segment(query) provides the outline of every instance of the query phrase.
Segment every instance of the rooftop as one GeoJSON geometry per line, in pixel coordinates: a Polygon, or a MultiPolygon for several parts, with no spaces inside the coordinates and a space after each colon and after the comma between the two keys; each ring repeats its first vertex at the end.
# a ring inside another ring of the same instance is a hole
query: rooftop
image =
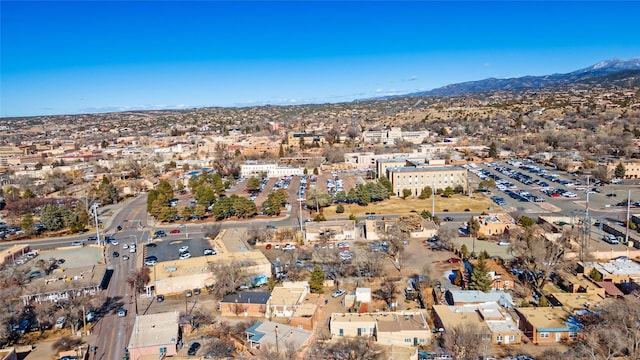
{"type": "Polygon", "coordinates": [[[270,265],[269,261],[260,250],[251,250],[234,252],[226,251],[220,252],[214,256],[198,256],[183,260],[175,260],[160,262],[154,267],[154,273],[157,281],[170,277],[189,275],[196,273],[211,273],[221,266],[227,265],[234,262],[240,263],[244,268],[259,265],[270,265]]]}
{"type": "Polygon", "coordinates": [[[515,305],[510,294],[500,291],[491,291],[487,293],[476,290],[447,290],[453,303],[451,305],[458,303],[468,303],[473,304],[489,302],[496,302],[502,306],[507,308],[512,307],[515,305]]]}
{"type": "Polygon", "coordinates": [[[422,330],[429,329],[423,312],[380,312],[378,313],[333,313],[331,317],[331,323],[341,323],[352,322],[357,323],[362,322],[369,323],[373,323],[377,322],[378,326],[378,331],[383,332],[409,331],[418,330],[422,330]]]}
{"type": "Polygon", "coordinates": [[[576,293],[556,293],[549,295],[554,297],[561,303],[566,310],[573,312],[576,310],[587,309],[596,309],[604,305],[608,300],[596,294],[576,293]]]}
{"type": "Polygon", "coordinates": [[[421,172],[444,171],[467,171],[460,166],[455,165],[451,166],[436,166],[414,167],[406,166],[408,167],[397,167],[389,168],[389,171],[396,172],[421,172]]]}
{"type": "Polygon", "coordinates": [[[176,344],[179,333],[179,328],[178,324],[179,316],[178,312],[167,312],[147,315],[140,315],[136,316],[128,347],[133,349],[138,348],[161,345],[172,344],[176,344]]]}
{"type": "Polygon", "coordinates": [[[297,304],[302,300],[302,296],[306,293],[306,288],[286,287],[275,287],[271,293],[271,305],[293,305],[297,304]]]}
{"type": "Polygon", "coordinates": [[[524,308],[517,308],[516,311],[526,318],[529,323],[538,331],[551,330],[566,330],[570,328],[567,322],[570,315],[568,312],[561,308],[543,307],[528,307],[524,308]]]}
{"type": "Polygon", "coordinates": [[[248,340],[262,344],[275,346],[277,340],[279,345],[283,346],[287,344],[291,343],[296,350],[307,342],[312,336],[313,332],[286,325],[268,321],[257,322],[244,332],[248,335],[248,340]]]}
{"type": "Polygon", "coordinates": [[[229,303],[252,304],[267,304],[272,294],[268,292],[258,292],[246,291],[242,291],[237,293],[233,294],[226,295],[221,301],[221,303],[229,303]]]}
{"type": "Polygon", "coordinates": [[[627,260],[621,259],[616,260],[612,260],[608,262],[604,263],[594,262],[586,262],[582,263],[584,268],[596,268],[600,272],[604,274],[631,275],[636,275],[640,274],[640,264],[632,260],[628,259],[627,260]]]}
{"type": "Polygon", "coordinates": [[[341,233],[345,231],[353,231],[355,228],[355,221],[351,220],[336,220],[332,221],[310,222],[305,223],[305,227],[306,231],[317,232],[333,231],[335,233],[341,233]]]}

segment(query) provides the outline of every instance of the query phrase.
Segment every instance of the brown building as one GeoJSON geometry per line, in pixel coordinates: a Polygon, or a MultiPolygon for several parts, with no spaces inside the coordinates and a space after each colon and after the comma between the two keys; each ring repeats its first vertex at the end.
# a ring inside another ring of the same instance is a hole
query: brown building
{"type": "Polygon", "coordinates": [[[478,237],[488,238],[492,236],[498,236],[504,234],[508,230],[517,227],[516,221],[509,215],[505,213],[495,213],[497,214],[481,215],[483,216],[474,217],[478,222],[480,226],[478,230],[478,237]]]}
{"type": "Polygon", "coordinates": [[[526,308],[516,308],[515,310],[520,318],[520,330],[535,344],[543,344],[573,341],[577,336],[579,328],[578,324],[570,321],[571,314],[562,308],[554,307],[528,307],[526,308]]]}
{"type": "Polygon", "coordinates": [[[269,292],[260,292],[243,291],[225,296],[220,303],[220,311],[223,316],[258,317],[268,317],[271,295],[269,292]]]}

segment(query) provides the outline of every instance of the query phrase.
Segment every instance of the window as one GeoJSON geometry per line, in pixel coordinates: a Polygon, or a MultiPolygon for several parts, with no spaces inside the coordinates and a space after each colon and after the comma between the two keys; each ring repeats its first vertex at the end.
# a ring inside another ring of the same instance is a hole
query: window
{"type": "Polygon", "coordinates": [[[540,338],[549,338],[550,336],[551,335],[547,332],[542,332],[538,335],[540,335],[540,338]]]}
{"type": "Polygon", "coordinates": [[[420,338],[419,342],[422,343],[426,343],[426,341],[427,343],[426,338],[420,338]]]}
{"type": "Polygon", "coordinates": [[[344,336],[344,329],[340,328],[339,330],[339,334],[337,335],[341,336],[344,336]]]}
{"type": "Polygon", "coordinates": [[[498,342],[502,342],[503,340],[503,336],[501,335],[497,335],[496,337],[496,341],[498,342]]]}
{"type": "Polygon", "coordinates": [[[515,342],[517,340],[517,336],[515,335],[511,335],[510,334],[509,339],[511,342],[515,342]]]}
{"type": "Polygon", "coordinates": [[[508,280],[506,280],[504,281],[505,285],[509,285],[510,283],[510,281],[508,280]]]}
{"type": "Polygon", "coordinates": [[[370,328],[370,334],[372,334],[372,336],[375,332],[375,328],[370,328]]]}
{"type": "Polygon", "coordinates": [[[362,335],[366,334],[366,331],[367,329],[363,327],[361,329],[360,327],[361,334],[364,334],[362,335]]]}
{"type": "Polygon", "coordinates": [[[577,332],[569,332],[569,338],[575,339],[576,337],[577,339],[577,332]]]}
{"type": "Polygon", "coordinates": [[[404,341],[406,343],[411,343],[412,339],[411,341],[411,338],[405,338],[404,341]]]}

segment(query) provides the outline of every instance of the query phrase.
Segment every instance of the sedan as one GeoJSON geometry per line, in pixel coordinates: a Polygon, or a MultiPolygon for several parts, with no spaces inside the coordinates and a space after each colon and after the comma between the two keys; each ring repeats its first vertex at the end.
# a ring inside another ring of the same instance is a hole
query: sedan
{"type": "Polygon", "coordinates": [[[191,257],[191,254],[187,252],[183,253],[179,256],[180,261],[181,260],[187,259],[191,257]]]}
{"type": "Polygon", "coordinates": [[[452,217],[448,216],[446,217],[445,217],[442,219],[446,222],[451,222],[455,220],[452,217]]]}
{"type": "Polygon", "coordinates": [[[193,342],[195,343],[192,343],[189,349],[187,354],[190,356],[194,356],[197,352],[201,345],[197,342],[193,342]]]}
{"type": "Polygon", "coordinates": [[[189,247],[190,246],[185,246],[187,245],[180,247],[179,250],[180,253],[184,253],[188,251],[189,247]]]}
{"type": "Polygon", "coordinates": [[[346,292],[345,290],[341,289],[340,289],[336,291],[330,295],[334,298],[340,297],[341,296],[345,294],[346,292]]]}
{"type": "Polygon", "coordinates": [[[172,230],[171,229],[170,234],[179,234],[180,232],[180,230],[178,229],[173,229],[175,230],[172,230]]]}
{"type": "Polygon", "coordinates": [[[461,261],[461,259],[457,258],[449,258],[447,261],[450,263],[460,263],[461,261]]]}
{"type": "Polygon", "coordinates": [[[122,258],[122,260],[128,260],[129,258],[129,256],[127,255],[123,255],[122,258]]]}

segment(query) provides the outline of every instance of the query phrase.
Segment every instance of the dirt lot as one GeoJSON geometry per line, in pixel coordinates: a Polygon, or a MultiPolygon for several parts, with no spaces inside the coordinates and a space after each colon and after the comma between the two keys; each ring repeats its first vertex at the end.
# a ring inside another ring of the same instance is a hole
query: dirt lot
{"type": "MultiPolygon", "coordinates": [[[[369,206],[362,206],[355,204],[344,204],[344,214],[353,214],[357,216],[365,215],[372,212],[378,214],[396,214],[407,213],[413,210],[420,212],[425,209],[431,211],[433,203],[433,199],[420,199],[414,198],[408,199],[392,198],[379,203],[372,204],[369,206]]],[[[491,202],[484,198],[471,198],[461,195],[456,195],[449,198],[436,197],[435,202],[435,212],[442,213],[445,209],[451,212],[464,212],[466,208],[473,212],[478,212],[486,210],[490,207],[493,206],[491,202]]],[[[324,209],[323,212],[326,217],[336,216],[336,212],[337,204],[324,209]]]]}

